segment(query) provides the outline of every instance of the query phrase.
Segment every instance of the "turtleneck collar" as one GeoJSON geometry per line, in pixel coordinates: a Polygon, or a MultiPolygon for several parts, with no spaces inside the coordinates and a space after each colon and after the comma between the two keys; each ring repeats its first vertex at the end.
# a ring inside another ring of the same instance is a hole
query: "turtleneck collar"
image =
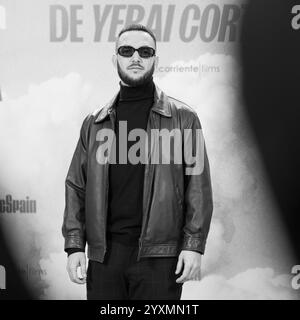
{"type": "Polygon", "coordinates": [[[154,93],[154,84],[152,76],[149,82],[143,84],[135,87],[123,85],[119,80],[120,90],[119,101],[122,101],[139,100],[153,97],[154,93]]]}

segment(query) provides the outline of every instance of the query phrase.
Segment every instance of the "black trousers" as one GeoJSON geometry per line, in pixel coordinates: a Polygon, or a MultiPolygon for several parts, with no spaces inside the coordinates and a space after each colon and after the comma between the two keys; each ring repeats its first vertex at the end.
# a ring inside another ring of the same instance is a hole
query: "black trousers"
{"type": "Polygon", "coordinates": [[[175,275],[175,273],[178,257],[152,257],[142,258],[137,262],[138,246],[133,246],[125,245],[118,242],[108,241],[105,259],[103,263],[91,260],[88,261],[87,278],[87,300],[97,300],[147,300],[151,299],[176,300],[180,300],[182,289],[182,283],[175,283],[180,274],[175,275]]]}

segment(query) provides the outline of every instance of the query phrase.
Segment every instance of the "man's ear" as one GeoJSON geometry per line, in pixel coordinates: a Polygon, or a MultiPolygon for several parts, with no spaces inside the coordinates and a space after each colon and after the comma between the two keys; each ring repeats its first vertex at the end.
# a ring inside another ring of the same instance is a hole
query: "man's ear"
{"type": "Polygon", "coordinates": [[[117,68],[117,56],[118,55],[114,54],[112,56],[112,62],[114,67],[117,68]]]}

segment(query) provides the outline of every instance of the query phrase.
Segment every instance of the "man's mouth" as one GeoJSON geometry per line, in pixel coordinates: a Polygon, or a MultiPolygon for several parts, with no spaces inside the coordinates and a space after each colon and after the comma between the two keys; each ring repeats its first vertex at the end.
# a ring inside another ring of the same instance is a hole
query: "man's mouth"
{"type": "Polygon", "coordinates": [[[139,66],[130,66],[132,67],[128,67],[128,69],[137,69],[142,70],[143,68],[139,66]]]}

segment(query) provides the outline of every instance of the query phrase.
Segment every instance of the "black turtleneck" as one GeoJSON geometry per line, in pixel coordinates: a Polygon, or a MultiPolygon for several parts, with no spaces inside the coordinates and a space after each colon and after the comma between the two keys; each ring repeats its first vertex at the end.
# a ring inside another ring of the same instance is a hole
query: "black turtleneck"
{"type": "MultiPolygon", "coordinates": [[[[149,112],[153,103],[154,89],[153,79],[150,81],[143,85],[134,87],[127,86],[119,82],[120,88],[119,98],[116,105],[116,157],[117,159],[116,164],[110,164],[109,169],[109,197],[107,227],[107,238],[126,244],[134,245],[138,245],[138,239],[141,232],[143,200],[144,164],[139,163],[137,164],[131,164],[128,159],[126,164],[118,164],[119,141],[118,137],[119,121],[127,121],[127,134],[130,130],[138,128],[146,130],[147,126],[149,112]]],[[[130,148],[137,141],[127,141],[127,153],[130,148]]]]}

